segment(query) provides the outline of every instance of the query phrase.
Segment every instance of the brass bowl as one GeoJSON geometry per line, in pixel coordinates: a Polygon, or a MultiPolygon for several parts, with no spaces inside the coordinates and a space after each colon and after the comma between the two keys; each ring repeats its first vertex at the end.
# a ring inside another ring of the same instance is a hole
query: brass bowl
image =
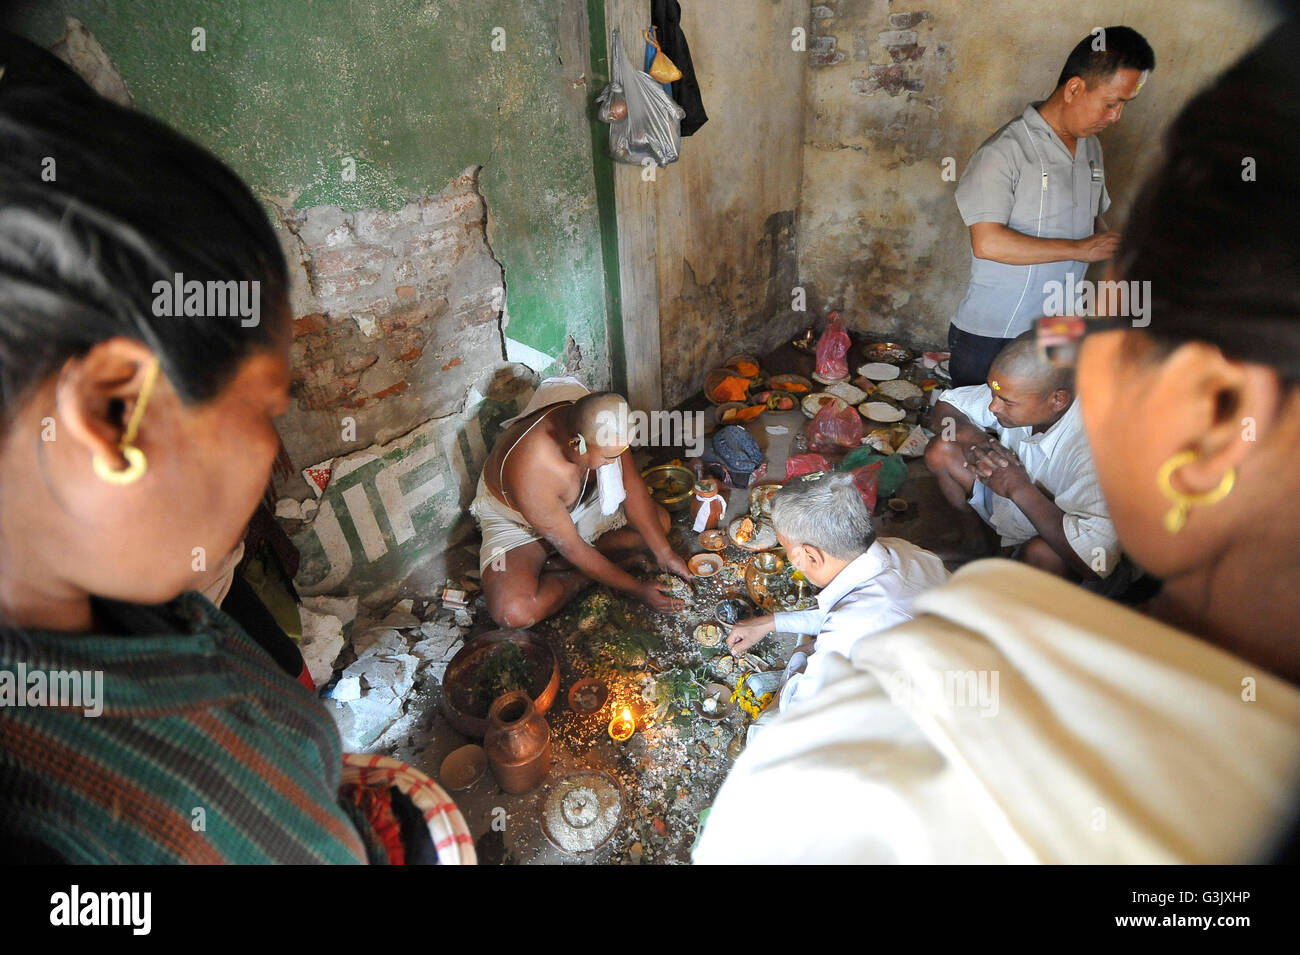
{"type": "Polygon", "coordinates": [[[759,573],[767,575],[779,573],[783,570],[785,563],[783,559],[777,554],[770,552],[764,552],[756,555],[753,559],[753,564],[755,568],[759,573]]]}
{"type": "Polygon", "coordinates": [[[688,467],[667,464],[649,468],[640,473],[653,499],[671,512],[678,512],[688,507],[692,496],[695,482],[695,474],[688,467]],[[684,485],[684,491],[676,492],[670,485],[678,483],[684,485]]]}

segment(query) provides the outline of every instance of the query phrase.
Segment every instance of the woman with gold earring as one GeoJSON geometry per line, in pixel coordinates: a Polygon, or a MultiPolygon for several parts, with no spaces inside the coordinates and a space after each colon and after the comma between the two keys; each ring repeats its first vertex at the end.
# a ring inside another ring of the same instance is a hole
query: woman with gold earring
{"type": "MultiPolygon", "coordinates": [[[[325,705],[234,618],[200,594],[220,561],[242,540],[281,446],[273,419],[288,410],[290,325],[284,255],[262,205],[221,161],[144,113],[104,101],[51,55],[0,30],[0,863],[363,863],[394,858],[377,834],[388,820],[366,811],[368,786],[345,785],[340,735],[325,705]],[[178,274],[253,289],[263,319],[251,327],[225,314],[158,314],[153,286],[178,274]],[[51,696],[13,705],[28,679],[42,673],[51,696]],[[42,157],[58,156],[58,178],[41,179],[42,157]]],[[[406,826],[402,859],[444,857],[430,835],[406,826]]],[[[472,860],[472,845],[450,840],[456,858],[472,860]]]]}
{"type": "Polygon", "coordinates": [[[1166,172],[1149,184],[1133,210],[1110,278],[1149,283],[1148,324],[1088,335],[1080,349],[1077,376],[1084,423],[1093,448],[1100,482],[1127,554],[1164,584],[1147,609],[1153,616],[1222,647],[1294,683],[1300,683],[1300,379],[1300,249],[1289,217],[1278,212],[1300,207],[1300,144],[1294,112],[1294,73],[1276,43],[1269,56],[1232,73],[1200,98],[1170,131],[1166,172]],[[1266,71],[1292,79],[1289,87],[1251,83],[1266,71]],[[1268,174],[1244,175],[1242,157],[1256,157],[1268,174]]]}

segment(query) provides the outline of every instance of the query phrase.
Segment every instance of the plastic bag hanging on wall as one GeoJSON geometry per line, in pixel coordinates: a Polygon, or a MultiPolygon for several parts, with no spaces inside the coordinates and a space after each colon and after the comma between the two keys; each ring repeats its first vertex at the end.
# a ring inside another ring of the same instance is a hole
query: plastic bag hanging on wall
{"type": "Polygon", "coordinates": [[[671,97],[672,93],[671,84],[676,81],[681,79],[683,74],[663,52],[659,43],[656,29],[652,27],[651,30],[642,30],[646,43],[646,64],[643,70],[658,82],[664,86],[665,92],[671,97]]]}
{"type": "Polygon", "coordinates": [[[680,123],[686,114],[649,75],[632,67],[620,40],[619,31],[614,29],[610,39],[611,83],[621,87],[627,107],[626,118],[610,123],[610,150],[613,160],[635,165],[644,165],[649,160],[661,166],[677,161],[680,153],[680,123]]]}
{"type": "Polygon", "coordinates": [[[615,83],[608,83],[597,98],[598,107],[597,116],[600,121],[610,123],[627,118],[627,104],[621,86],[615,83]]]}

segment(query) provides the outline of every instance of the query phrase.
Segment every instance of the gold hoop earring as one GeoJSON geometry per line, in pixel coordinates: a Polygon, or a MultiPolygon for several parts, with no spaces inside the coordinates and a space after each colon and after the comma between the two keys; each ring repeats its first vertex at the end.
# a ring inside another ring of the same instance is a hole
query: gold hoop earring
{"type": "Polygon", "coordinates": [[[145,455],[140,449],[132,445],[124,445],[119,449],[128,462],[125,468],[114,469],[101,457],[95,456],[92,461],[93,470],[98,477],[108,483],[116,485],[129,485],[142,477],[148,467],[145,455]]]}
{"type": "Polygon", "coordinates": [[[1173,505],[1164,517],[1164,527],[1170,535],[1177,535],[1185,525],[1188,514],[1192,507],[1215,504],[1227,497],[1235,485],[1235,468],[1229,468],[1216,488],[1203,494],[1190,495],[1177,491],[1172,484],[1172,475],[1181,467],[1195,460],[1198,456],[1195,451],[1187,450],[1173,455],[1164,462],[1157,473],[1157,484],[1160,491],[1173,505]]]}
{"type": "Polygon", "coordinates": [[[143,476],[147,467],[146,454],[133,444],[145,409],[151,397],[159,372],[160,361],[154,356],[146,369],[140,393],[126,427],[118,449],[127,461],[126,467],[119,469],[112,468],[106,461],[97,455],[92,460],[93,471],[101,480],[114,485],[127,485],[133,483],[143,476]]]}

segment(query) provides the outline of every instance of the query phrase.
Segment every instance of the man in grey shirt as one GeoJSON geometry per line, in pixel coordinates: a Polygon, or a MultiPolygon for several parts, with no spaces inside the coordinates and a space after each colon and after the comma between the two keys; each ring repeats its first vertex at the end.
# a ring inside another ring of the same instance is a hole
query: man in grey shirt
{"type": "Polygon", "coordinates": [[[949,327],[950,371],[955,386],[984,384],[990,364],[1002,348],[1044,314],[1044,303],[1052,283],[1082,282],[1088,263],[1110,259],[1118,245],[1118,233],[1106,230],[1101,216],[1110,206],[1098,133],[1119,119],[1125,104],[1136,96],[1156,62],[1148,41],[1129,27],[1115,26],[1095,30],[1073,49],[1048,100],[1031,105],[978,148],[965,169],[956,192],[957,207],[970,231],[972,262],[969,285],[949,327]]]}

